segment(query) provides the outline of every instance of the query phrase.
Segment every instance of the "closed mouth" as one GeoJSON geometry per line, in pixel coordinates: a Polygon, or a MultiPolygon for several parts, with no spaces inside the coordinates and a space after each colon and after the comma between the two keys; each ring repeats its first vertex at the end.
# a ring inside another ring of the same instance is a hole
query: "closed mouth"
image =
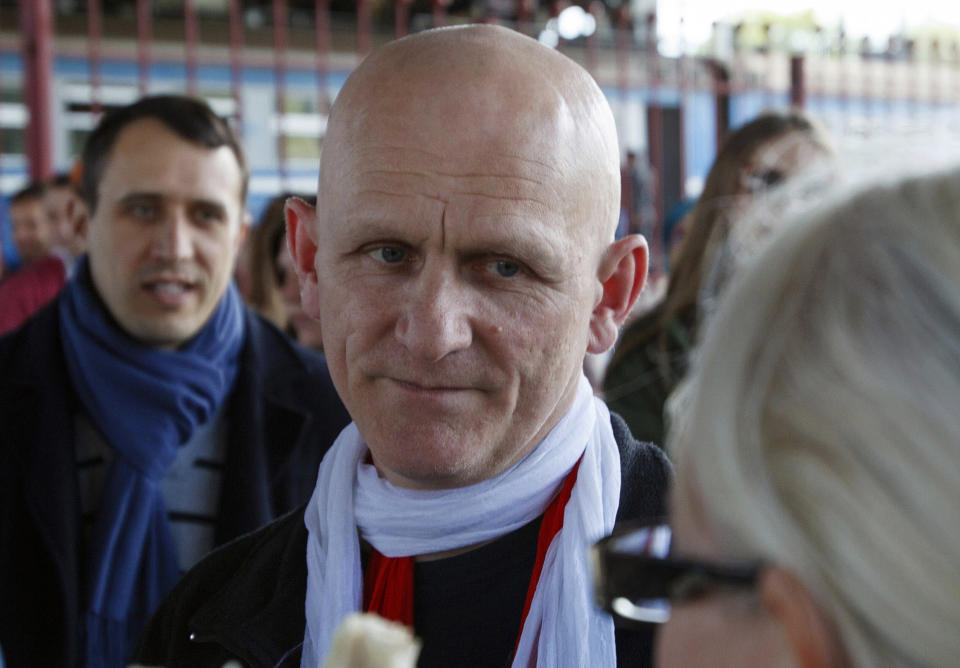
{"type": "Polygon", "coordinates": [[[456,385],[415,382],[405,380],[398,378],[391,378],[392,381],[408,390],[422,392],[449,392],[466,391],[474,388],[456,385]]]}

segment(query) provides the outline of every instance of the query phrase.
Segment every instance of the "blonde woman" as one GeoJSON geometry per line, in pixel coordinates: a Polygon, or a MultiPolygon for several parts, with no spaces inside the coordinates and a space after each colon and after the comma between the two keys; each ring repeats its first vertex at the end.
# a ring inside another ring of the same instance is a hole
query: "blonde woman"
{"type": "Polygon", "coordinates": [[[674,543],[667,558],[647,557],[635,533],[607,540],[601,548],[601,599],[624,616],[650,619],[668,614],[645,599],[667,598],[673,607],[657,641],[660,666],[733,666],[951,666],[960,654],[960,385],[960,169],[870,188],[830,205],[781,232],[769,247],[735,276],[708,327],[699,356],[681,396],[686,406],[668,440],[679,468],[670,511],[674,543]]]}

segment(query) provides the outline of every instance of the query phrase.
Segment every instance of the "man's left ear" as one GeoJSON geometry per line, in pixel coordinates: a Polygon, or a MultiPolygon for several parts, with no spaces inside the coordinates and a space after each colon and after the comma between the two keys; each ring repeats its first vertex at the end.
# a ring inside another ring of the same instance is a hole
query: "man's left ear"
{"type": "Polygon", "coordinates": [[[626,319],[642,290],[646,280],[648,264],[648,250],[646,241],[640,234],[632,234],[612,243],[606,250],[598,271],[598,278],[602,285],[602,296],[592,312],[590,324],[590,335],[587,351],[593,354],[606,352],[616,341],[619,329],[626,319]]]}

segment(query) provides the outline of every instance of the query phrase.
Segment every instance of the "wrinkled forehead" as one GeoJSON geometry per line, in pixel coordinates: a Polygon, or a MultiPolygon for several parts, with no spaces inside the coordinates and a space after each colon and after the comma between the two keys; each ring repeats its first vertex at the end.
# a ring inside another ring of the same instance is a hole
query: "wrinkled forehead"
{"type": "Polygon", "coordinates": [[[490,86],[476,80],[458,90],[442,81],[424,81],[413,90],[390,94],[381,88],[381,95],[350,105],[356,112],[338,124],[332,120],[327,139],[327,153],[341,165],[366,161],[373,153],[379,159],[392,160],[385,167],[400,167],[404,161],[416,162],[424,152],[440,158],[469,172],[473,165],[494,160],[510,160],[533,167],[539,163],[544,174],[554,179],[566,178],[572,166],[576,149],[577,129],[570,109],[556,96],[544,96],[519,104],[500,81],[492,81],[490,86]]]}
{"type": "Polygon", "coordinates": [[[409,185],[420,193],[444,201],[451,192],[513,197],[524,214],[540,204],[557,207],[556,213],[543,219],[562,220],[579,235],[602,238],[615,227],[619,195],[619,158],[612,114],[598,87],[577,64],[530,39],[508,30],[480,27],[463,30],[435,31],[419,39],[401,40],[370,56],[346,83],[332,110],[321,163],[319,207],[341,215],[373,188],[381,174],[390,176],[382,187],[395,192],[409,185]]]}

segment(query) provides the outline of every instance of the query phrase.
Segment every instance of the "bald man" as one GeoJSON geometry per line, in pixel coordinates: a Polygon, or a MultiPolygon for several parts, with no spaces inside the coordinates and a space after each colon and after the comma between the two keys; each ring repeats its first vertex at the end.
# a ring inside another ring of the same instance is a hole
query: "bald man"
{"type": "Polygon", "coordinates": [[[578,64],[526,37],[492,25],[433,30],[391,43],[368,57],[344,85],[331,112],[320,171],[317,210],[294,198],[287,205],[288,238],[305,310],[318,321],[334,385],[353,418],[320,465],[317,488],[308,506],[214,555],[186,578],[159,612],[140,650],[141,663],[218,666],[233,657],[250,666],[319,666],[328,654],[335,628],[348,613],[364,609],[410,625],[423,644],[419,666],[586,666],[647,665],[650,633],[621,631],[592,604],[586,550],[591,541],[611,531],[615,522],[660,517],[670,467],[660,450],[634,440],[623,422],[594,397],[582,372],[584,355],[608,350],[645,282],[648,248],[640,235],[613,241],[619,206],[618,146],[612,114],[598,86],[578,64]]]}

